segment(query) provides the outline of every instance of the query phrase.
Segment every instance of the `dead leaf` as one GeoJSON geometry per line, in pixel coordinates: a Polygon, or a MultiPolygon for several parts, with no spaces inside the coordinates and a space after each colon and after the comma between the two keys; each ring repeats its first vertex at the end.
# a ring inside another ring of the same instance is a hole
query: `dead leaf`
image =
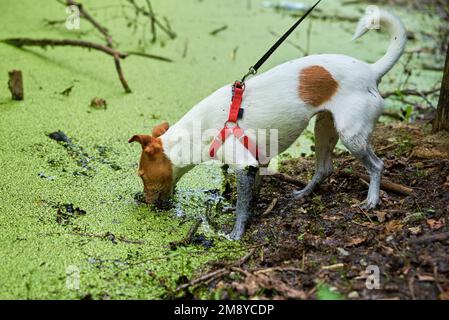
{"type": "Polygon", "coordinates": [[[412,227],[408,228],[408,229],[412,235],[417,235],[421,233],[421,227],[419,226],[415,227],[412,227]]]}
{"type": "Polygon", "coordinates": [[[307,294],[303,291],[295,289],[289,286],[285,283],[276,277],[272,276],[268,276],[262,273],[258,274],[251,274],[246,277],[244,282],[242,283],[233,282],[232,285],[234,289],[240,293],[245,294],[251,297],[255,295],[262,289],[274,290],[283,296],[290,299],[300,299],[304,300],[307,299],[307,294]]]}
{"type": "Polygon", "coordinates": [[[419,256],[420,261],[421,259],[421,263],[429,263],[431,262],[433,258],[432,257],[429,253],[424,253],[420,255],[419,256]]]}
{"type": "Polygon", "coordinates": [[[386,219],[385,218],[387,213],[383,211],[376,211],[375,213],[379,222],[381,223],[385,222],[386,219]]]}
{"type": "Polygon", "coordinates": [[[412,153],[413,157],[422,159],[426,159],[445,158],[446,154],[434,148],[429,148],[421,146],[418,146],[413,149],[412,153]]]}
{"type": "Polygon", "coordinates": [[[385,226],[385,230],[387,234],[391,234],[396,232],[400,230],[404,227],[404,224],[400,223],[402,222],[398,220],[393,220],[388,222],[387,222],[385,226]]]}
{"type": "Polygon", "coordinates": [[[440,229],[445,226],[445,222],[444,218],[439,219],[441,220],[429,219],[427,219],[426,223],[432,230],[436,230],[440,229]]]}
{"type": "Polygon", "coordinates": [[[345,244],[345,247],[349,247],[356,246],[366,241],[367,240],[366,237],[356,237],[354,238],[353,238],[345,244]]]}
{"type": "Polygon", "coordinates": [[[392,255],[394,253],[394,249],[385,245],[381,245],[382,249],[383,248],[386,255],[392,255]]]}
{"type": "Polygon", "coordinates": [[[107,104],[106,100],[99,98],[96,97],[92,99],[90,105],[92,108],[101,109],[105,109],[107,108],[107,104]]]}

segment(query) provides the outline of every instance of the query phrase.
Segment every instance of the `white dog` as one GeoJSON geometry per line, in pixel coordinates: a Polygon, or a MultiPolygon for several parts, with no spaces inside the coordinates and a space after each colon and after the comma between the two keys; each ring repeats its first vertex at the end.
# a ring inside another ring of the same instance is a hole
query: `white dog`
{"type": "MultiPolygon", "coordinates": [[[[315,130],[316,172],[311,182],[304,189],[293,193],[296,199],[309,195],[315,187],[333,172],[332,152],[339,138],[349,151],[364,164],[370,175],[370,184],[367,198],[364,204],[365,208],[371,209],[378,205],[380,182],[383,163],[374,153],[370,144],[371,136],[384,105],[384,101],[379,93],[378,85],[382,77],[392,68],[402,55],[407,41],[405,28],[397,17],[382,10],[365,15],[360,21],[354,39],[362,36],[377,23],[391,34],[391,42],[386,55],[372,65],[347,56],[327,54],[310,56],[287,62],[247,81],[242,104],[244,114],[238,125],[253,139],[256,129],[277,129],[278,150],[266,157],[268,161],[285,150],[298,138],[313,116],[317,115],[315,130]]],[[[210,158],[209,153],[211,142],[228,118],[229,106],[232,96],[231,85],[226,85],[199,103],[171,128],[165,123],[154,128],[152,135],[135,135],[128,142],[138,141],[142,146],[142,151],[139,172],[144,184],[144,191],[147,202],[152,203],[169,197],[178,179],[195,165],[210,158]],[[204,134],[211,138],[204,140],[204,134]]],[[[250,152],[234,137],[228,138],[214,157],[237,168],[237,190],[236,223],[230,237],[239,240],[244,232],[246,223],[249,217],[256,175],[260,164],[250,152]]],[[[268,148],[264,145],[258,145],[261,154],[267,154],[268,148]]]]}

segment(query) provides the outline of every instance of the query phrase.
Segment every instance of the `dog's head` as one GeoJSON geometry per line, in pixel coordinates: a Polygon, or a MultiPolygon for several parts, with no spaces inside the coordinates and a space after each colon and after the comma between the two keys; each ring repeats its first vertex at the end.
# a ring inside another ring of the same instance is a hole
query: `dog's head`
{"type": "Polygon", "coordinates": [[[142,152],[139,165],[138,174],[142,179],[144,186],[144,193],[146,202],[150,204],[158,204],[167,200],[170,196],[172,191],[173,177],[173,171],[172,164],[169,158],[165,155],[162,140],[159,138],[169,129],[169,124],[165,122],[153,128],[152,135],[136,135],[129,139],[128,143],[139,142],[142,147],[142,152]]]}

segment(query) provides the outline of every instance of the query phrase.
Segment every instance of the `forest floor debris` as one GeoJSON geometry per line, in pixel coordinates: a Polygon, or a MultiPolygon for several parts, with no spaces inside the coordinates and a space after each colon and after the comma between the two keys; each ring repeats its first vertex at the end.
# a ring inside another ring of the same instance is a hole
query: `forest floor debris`
{"type": "Polygon", "coordinates": [[[309,181],[314,171],[314,157],[284,161],[280,179],[266,176],[256,214],[244,240],[247,244],[266,242],[265,246],[258,248],[246,262],[228,272],[223,272],[223,267],[209,266],[207,272],[214,276],[199,284],[192,292],[194,297],[199,297],[207,290],[224,299],[233,299],[241,297],[265,299],[341,299],[446,299],[449,291],[449,154],[449,134],[431,135],[423,130],[421,125],[400,124],[380,125],[375,134],[375,149],[385,162],[384,178],[397,184],[408,186],[415,192],[401,195],[390,190],[381,191],[382,205],[371,213],[361,210],[358,205],[366,197],[367,186],[355,173],[364,171],[361,165],[348,154],[343,152],[335,157],[335,172],[312,196],[296,204],[289,195],[297,188],[298,181],[309,181]],[[368,275],[366,271],[369,266],[378,266],[380,273],[380,290],[369,290],[366,285],[368,275]],[[423,145],[433,151],[426,160],[415,150],[423,145]],[[387,147],[396,141],[408,141],[407,145],[398,144],[393,148],[387,147]],[[277,205],[273,206],[273,199],[277,199],[277,205]]]}

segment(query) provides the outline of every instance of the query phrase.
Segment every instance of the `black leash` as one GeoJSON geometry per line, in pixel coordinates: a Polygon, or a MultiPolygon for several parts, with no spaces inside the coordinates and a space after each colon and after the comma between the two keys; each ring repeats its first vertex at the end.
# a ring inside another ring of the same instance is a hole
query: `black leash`
{"type": "Polygon", "coordinates": [[[318,2],[305,13],[287,32],[268,50],[265,54],[254,66],[250,67],[249,72],[242,78],[241,83],[244,83],[246,79],[248,76],[257,74],[258,70],[287,38],[302,22],[315,8],[321,1],[322,0],[318,0],[318,2]]]}

